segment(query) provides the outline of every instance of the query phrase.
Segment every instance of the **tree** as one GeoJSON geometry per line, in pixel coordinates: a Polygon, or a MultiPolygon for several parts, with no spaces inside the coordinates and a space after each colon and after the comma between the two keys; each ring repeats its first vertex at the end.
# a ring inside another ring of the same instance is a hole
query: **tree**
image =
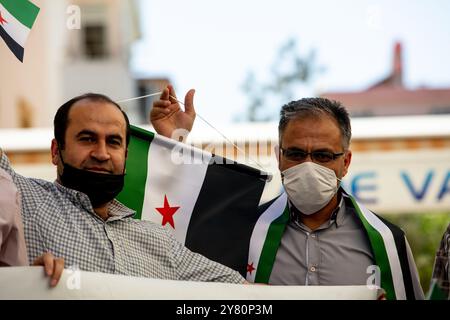
{"type": "Polygon", "coordinates": [[[248,72],[245,80],[241,88],[248,97],[249,102],[246,114],[236,117],[237,120],[252,121],[270,121],[278,118],[278,109],[284,104],[294,99],[300,98],[296,93],[301,86],[309,85],[312,79],[315,74],[323,71],[323,68],[316,66],[316,55],[315,50],[311,50],[305,57],[299,55],[297,46],[297,42],[295,38],[290,38],[278,51],[276,57],[270,69],[270,81],[266,83],[258,81],[256,76],[253,71],[248,72]]]}

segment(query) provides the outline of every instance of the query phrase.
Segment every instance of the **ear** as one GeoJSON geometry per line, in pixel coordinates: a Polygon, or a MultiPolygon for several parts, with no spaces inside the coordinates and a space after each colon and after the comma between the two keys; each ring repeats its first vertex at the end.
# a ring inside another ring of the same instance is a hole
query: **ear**
{"type": "Polygon", "coordinates": [[[51,146],[51,150],[52,162],[54,165],[58,165],[59,161],[59,149],[58,145],[56,141],[56,139],[52,139],[51,146]]]}
{"type": "Polygon", "coordinates": [[[344,169],[342,177],[343,177],[347,174],[349,166],[350,166],[351,161],[352,157],[352,154],[351,150],[349,150],[345,153],[344,158],[344,169]]]}

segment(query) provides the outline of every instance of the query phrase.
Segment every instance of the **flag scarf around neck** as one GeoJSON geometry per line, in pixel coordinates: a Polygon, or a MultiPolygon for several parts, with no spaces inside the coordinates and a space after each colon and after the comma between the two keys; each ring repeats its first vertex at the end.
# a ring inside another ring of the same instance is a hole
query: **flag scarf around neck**
{"type": "Polygon", "coordinates": [[[40,9],[30,1],[26,0],[0,0],[0,35],[13,53],[22,63],[23,61],[25,44],[31,29],[35,21],[40,9]]]}
{"type": "Polygon", "coordinates": [[[193,251],[200,253],[213,260],[233,268],[245,276],[249,242],[253,228],[258,218],[258,206],[264,188],[267,175],[261,171],[230,161],[193,147],[144,130],[140,128],[132,126],[126,166],[125,186],[117,199],[137,212],[135,218],[150,221],[166,227],[175,235],[176,239],[193,251]],[[188,155],[192,163],[184,164],[179,162],[188,155]]]}
{"type": "MultiPolygon", "coordinates": [[[[379,267],[381,272],[381,286],[386,292],[387,299],[414,299],[419,296],[421,291],[417,279],[412,280],[412,273],[416,279],[417,273],[411,251],[405,237],[404,233],[397,227],[384,220],[367,209],[356,201],[353,197],[341,190],[347,205],[353,206],[368,236],[376,263],[379,267]]],[[[289,208],[286,193],[283,193],[269,205],[261,215],[255,226],[250,242],[250,248],[248,266],[247,280],[251,282],[268,283],[282,235],[289,220],[289,208]]]]}

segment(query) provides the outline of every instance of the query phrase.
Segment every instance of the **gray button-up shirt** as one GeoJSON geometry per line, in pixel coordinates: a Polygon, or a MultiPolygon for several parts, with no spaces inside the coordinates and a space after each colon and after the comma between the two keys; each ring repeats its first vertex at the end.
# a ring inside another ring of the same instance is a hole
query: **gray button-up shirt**
{"type": "Polygon", "coordinates": [[[340,203],[330,220],[313,231],[295,218],[295,215],[291,214],[291,218],[287,225],[278,250],[272,272],[268,284],[281,285],[365,285],[372,272],[367,273],[368,266],[375,264],[369,240],[361,223],[353,209],[346,206],[342,196],[340,203]]]}
{"type": "Polygon", "coordinates": [[[243,279],[238,272],[210,260],[199,254],[192,252],[175,240],[168,230],[151,222],[132,219],[135,212],[115,200],[111,201],[109,217],[105,222],[95,213],[88,197],[84,194],[65,187],[56,182],[52,183],[41,179],[26,178],[14,172],[5,154],[0,158],[0,166],[11,175],[22,197],[22,213],[28,254],[30,262],[43,253],[48,251],[59,257],[64,257],[66,267],[75,267],[87,271],[176,280],[212,281],[236,283],[244,283],[243,279]]]}

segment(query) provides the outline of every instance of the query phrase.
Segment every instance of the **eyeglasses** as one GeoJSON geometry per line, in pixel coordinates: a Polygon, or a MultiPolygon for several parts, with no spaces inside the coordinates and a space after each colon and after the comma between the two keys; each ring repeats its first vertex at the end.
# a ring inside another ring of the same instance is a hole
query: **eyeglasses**
{"type": "Polygon", "coordinates": [[[286,149],[280,148],[281,152],[286,159],[291,161],[300,162],[304,161],[310,155],[313,162],[322,163],[326,163],[334,160],[343,155],[344,155],[344,152],[338,153],[334,153],[326,151],[320,151],[306,152],[300,149],[286,149]]]}

